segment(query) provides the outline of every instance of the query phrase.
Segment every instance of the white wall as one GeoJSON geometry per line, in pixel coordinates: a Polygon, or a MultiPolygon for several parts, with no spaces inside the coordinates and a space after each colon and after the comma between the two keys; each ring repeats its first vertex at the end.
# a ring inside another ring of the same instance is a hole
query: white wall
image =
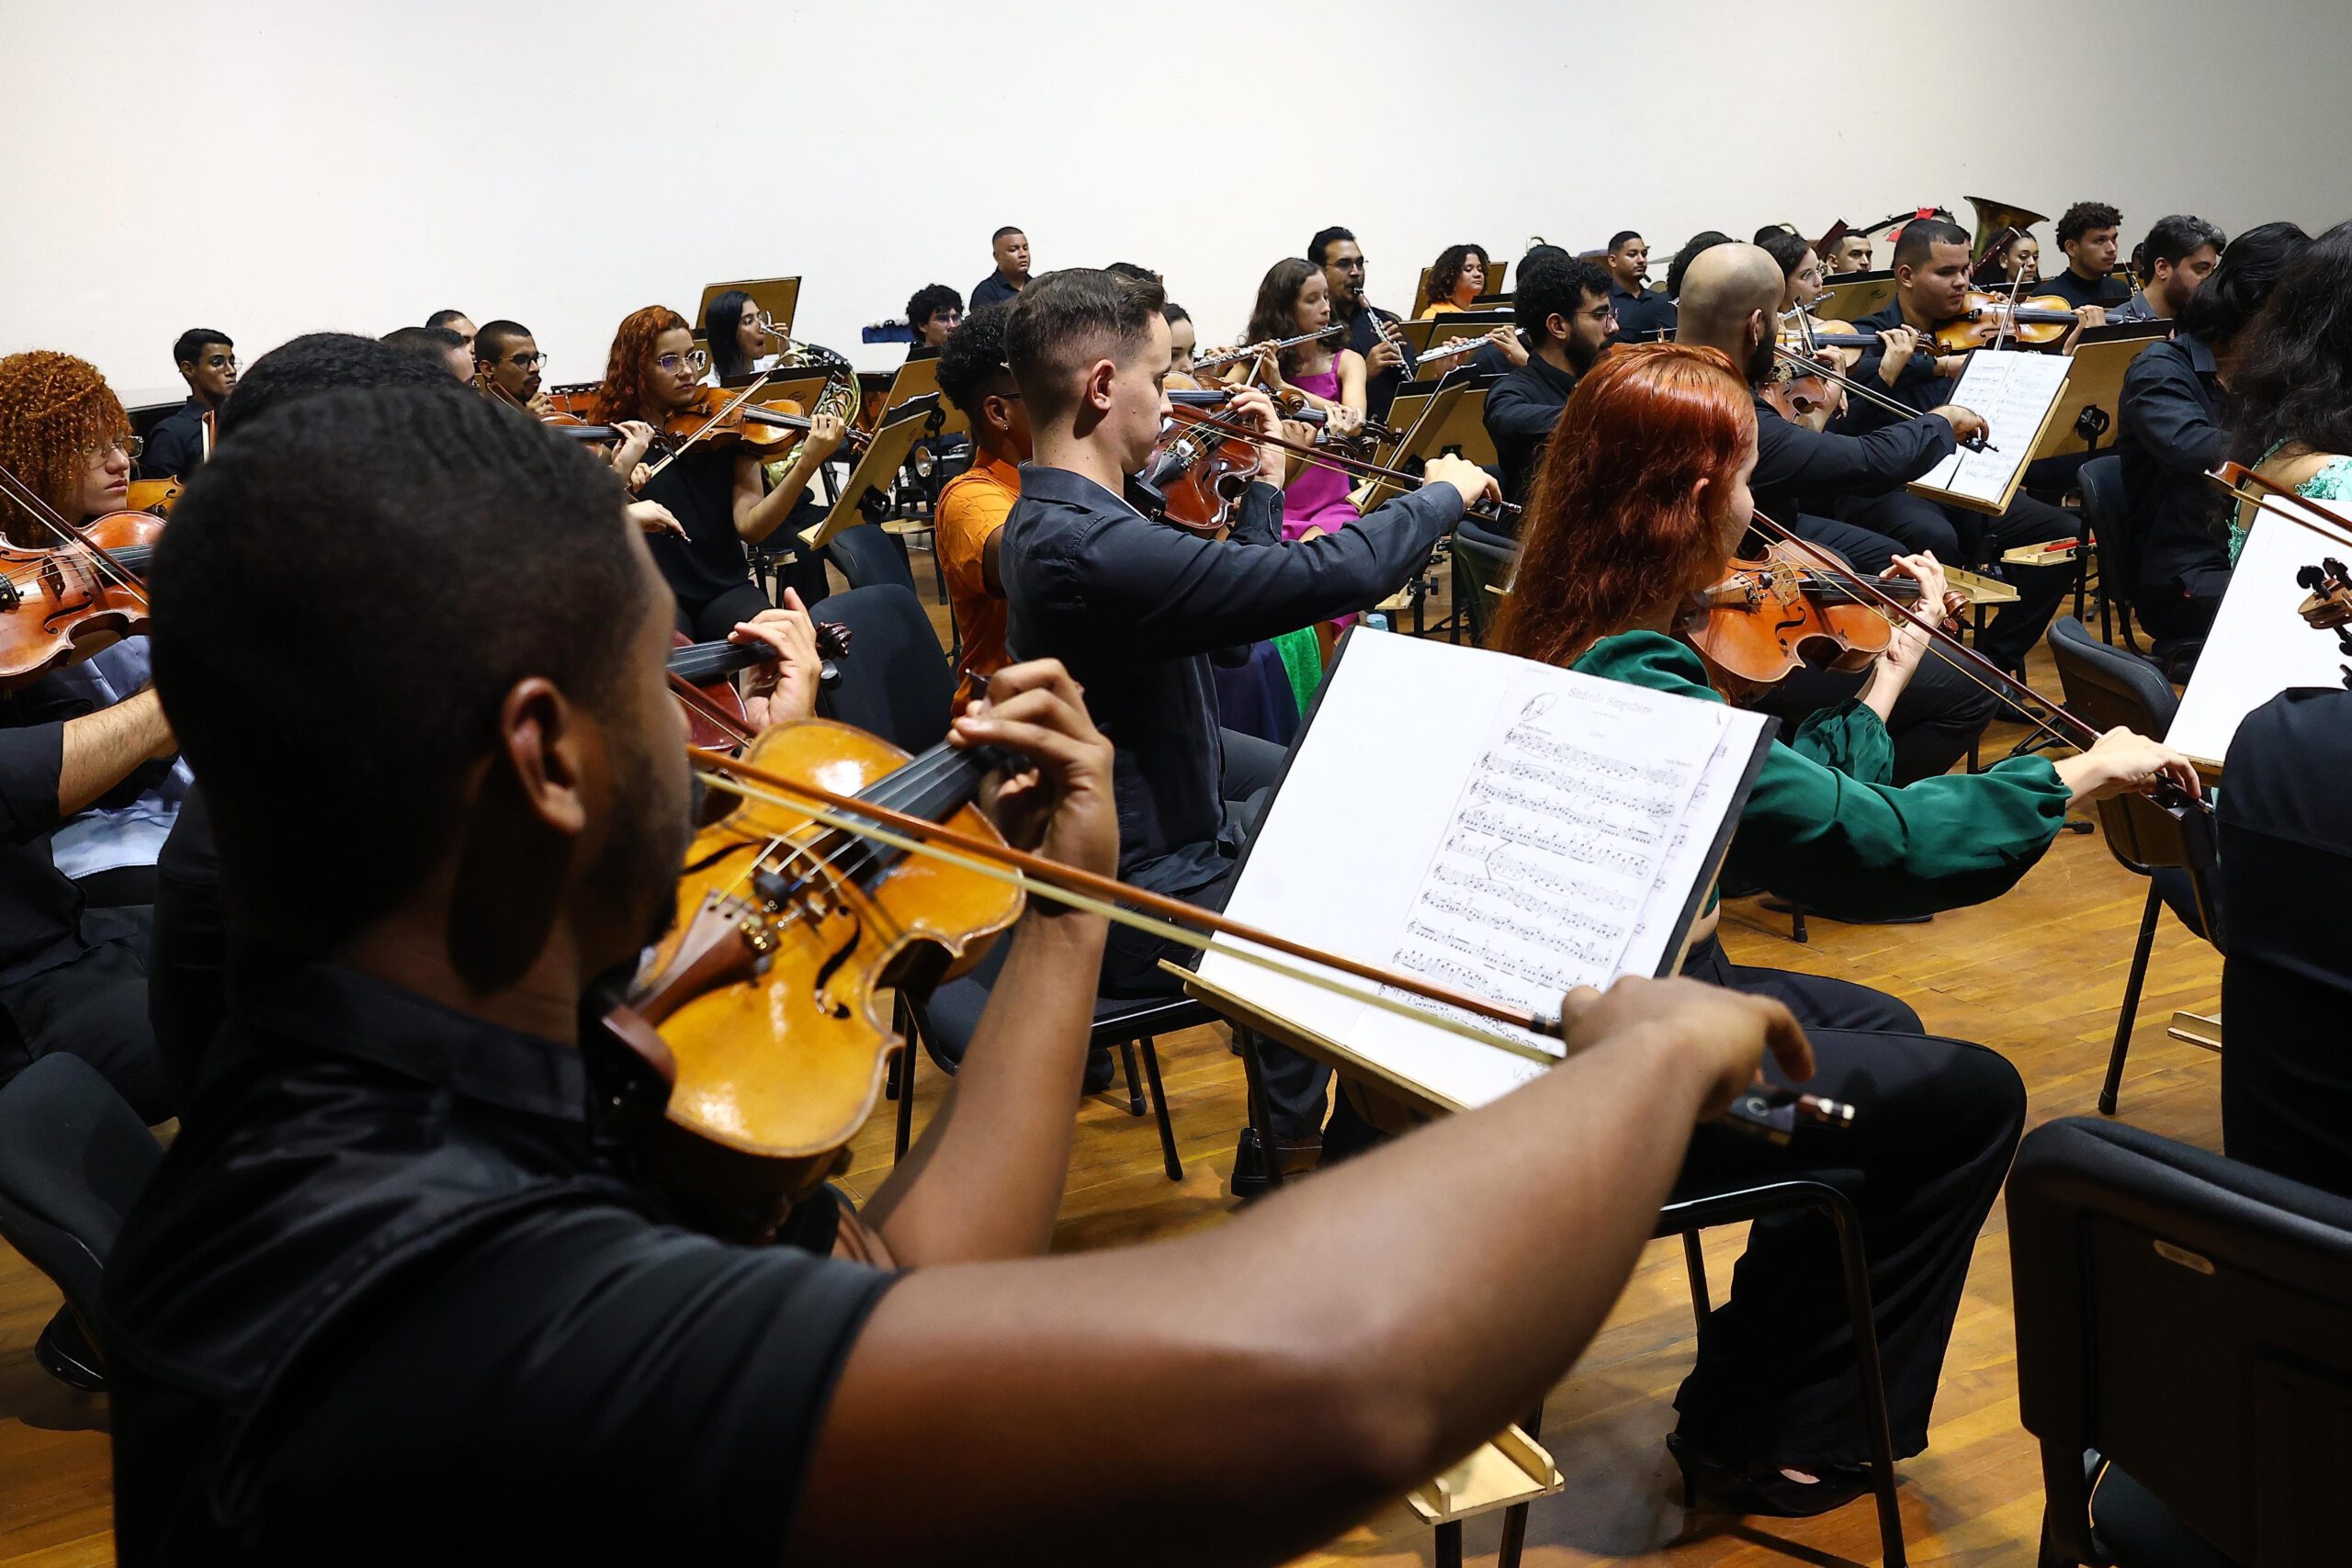
{"type": "Polygon", "coordinates": [[[191,323],[230,331],[247,361],[292,333],[327,326],[378,334],[446,305],[532,325],[558,381],[594,378],[620,316],[655,300],[691,311],[706,280],[789,273],[805,276],[798,333],[877,367],[901,355],[857,334],[934,279],[966,290],[988,270],[988,233],[1003,221],[1026,228],[1040,268],[1129,259],[1160,269],[1211,342],[1237,332],[1263,268],[1335,220],[1362,236],[1374,299],[1402,309],[1419,268],[1447,243],[1472,239],[1513,257],[1532,233],[1577,248],[1634,226],[1663,254],[1697,229],[1789,220],[1808,231],[1974,193],[2049,212],[2096,196],[2125,210],[2127,242],[2164,211],[2192,209],[2231,230],[2284,216],[2314,229],[2352,214],[2352,15],[2341,0],[2052,0],[1577,3],[1134,4],[1129,0],[837,0],[828,6],[627,0],[206,0],[0,1],[0,348],[60,347],[94,359],[130,399],[176,388],[168,344],[191,323]],[[1871,62],[1781,72],[1786,40],[1849,41],[1871,62]],[[1413,85],[1436,76],[1453,86],[1437,108],[1413,85]]]}

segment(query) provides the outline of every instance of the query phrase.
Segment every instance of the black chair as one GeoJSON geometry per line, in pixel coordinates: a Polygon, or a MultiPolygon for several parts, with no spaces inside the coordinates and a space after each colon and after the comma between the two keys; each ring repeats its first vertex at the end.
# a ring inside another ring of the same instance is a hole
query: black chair
{"type": "Polygon", "coordinates": [[[163,1150],[138,1115],[95,1067],[78,1057],[60,1053],[37,1059],[0,1090],[0,1235],[61,1288],[66,1303],[44,1328],[34,1348],[38,1359],[52,1375],[78,1389],[100,1393],[107,1387],[98,1292],[105,1265],[127,1213],[163,1158],[163,1150]]]}
{"type": "Polygon", "coordinates": [[[2020,1421],[2041,1444],[2045,1499],[2040,1564],[2226,1564],[2269,1568],[2344,1561],[2338,1486],[2352,1452],[2352,1201],[2131,1127],[2071,1117],[2039,1128],[2025,1137],[2007,1185],[2020,1421]]]}
{"type": "MultiPolygon", "coordinates": [[[[2098,1106],[2103,1113],[2112,1115],[2161,907],[2168,904],[2188,930],[2226,951],[2213,879],[2217,847],[2211,816],[2193,812],[2178,818],[2136,793],[2099,801],[2095,807],[2107,845],[2120,865],[2151,880],[2098,1106]]],[[[2170,684],[2150,660],[2093,638],[2078,620],[2064,616],[2052,623],[2047,637],[2068,708],[2100,729],[2124,725],[2144,735],[2161,737],[2169,729],[2178,705],[2170,684]]]]}
{"type": "Polygon", "coordinates": [[[2114,621],[2120,621],[2126,646],[2136,652],[2140,649],[2132,630],[2131,595],[2137,571],[2136,545],[2129,527],[2123,501],[2121,458],[2112,455],[2094,458],[2083,465],[2077,475],[2084,521],[2093,536],[2100,590],[2101,638],[2111,644],[2114,639],[2114,621]]]}
{"type": "Polygon", "coordinates": [[[910,593],[916,591],[905,544],[876,525],[867,524],[845,528],[824,547],[827,560],[842,573],[853,589],[889,584],[905,587],[910,593]]]}
{"type": "MultiPolygon", "coordinates": [[[[819,695],[819,714],[875,733],[910,753],[920,753],[944,739],[952,716],[956,675],[944,659],[928,615],[910,582],[856,587],[825,600],[821,617],[850,628],[850,649],[837,663],[841,681],[819,695]]],[[[849,531],[882,536],[876,531],[861,528],[849,531]]]]}
{"type": "Polygon", "coordinates": [[[1508,584],[1518,556],[1518,542],[1507,536],[1490,533],[1466,519],[1458,525],[1452,541],[1452,590],[1456,615],[1456,642],[1461,626],[1467,626],[1473,645],[1483,646],[1497,600],[1488,586],[1508,584]]]}

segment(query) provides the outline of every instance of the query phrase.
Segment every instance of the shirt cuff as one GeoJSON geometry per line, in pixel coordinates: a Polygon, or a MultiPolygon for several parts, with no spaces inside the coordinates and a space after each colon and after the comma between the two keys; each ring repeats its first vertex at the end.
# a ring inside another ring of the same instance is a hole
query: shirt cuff
{"type": "Polygon", "coordinates": [[[50,831],[59,821],[59,788],[62,779],[63,720],[0,732],[0,842],[23,843],[50,831]]]}

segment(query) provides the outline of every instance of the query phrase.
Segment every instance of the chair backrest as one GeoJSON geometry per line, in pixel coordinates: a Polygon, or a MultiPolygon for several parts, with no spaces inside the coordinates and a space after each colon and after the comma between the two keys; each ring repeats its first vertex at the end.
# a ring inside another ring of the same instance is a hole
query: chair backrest
{"type": "MultiPolygon", "coordinates": [[[[2068,709],[2102,731],[2120,725],[2160,740],[2167,732],[2178,707],[2177,699],[2161,670],[2148,659],[2100,641],[2071,615],[2053,620],[2047,637],[2068,709]]],[[[2126,795],[2099,801],[2096,807],[2108,845],[2120,861],[2136,872],[2165,866],[2184,866],[2191,872],[2200,907],[2212,911],[2206,874],[2214,865],[2209,819],[2201,819],[2202,834],[2140,795],[2126,795]]]]}
{"type": "MultiPolygon", "coordinates": [[[[836,663],[842,676],[838,684],[819,695],[820,715],[871,731],[910,753],[921,752],[944,739],[951,717],[956,677],[945,660],[923,605],[910,587],[890,583],[854,588],[824,600],[823,619],[842,624],[852,632],[849,652],[836,663]]],[[[880,530],[861,527],[848,531],[843,536],[880,530]]]]}
{"type": "Polygon", "coordinates": [[[903,544],[883,529],[870,523],[846,528],[825,546],[828,560],[842,572],[853,589],[889,584],[905,587],[910,594],[916,589],[903,544]]]}
{"type": "Polygon", "coordinates": [[[58,1053],[39,1058],[0,1089],[0,1235],[60,1287],[85,1323],[96,1323],[101,1275],[125,1216],[163,1159],[162,1148],[133,1110],[95,1067],[77,1056],[58,1053]]]}
{"type": "Polygon", "coordinates": [[[1451,552],[1455,608],[1464,616],[1473,642],[1483,647],[1487,629],[1499,604],[1498,596],[1488,591],[1488,584],[1509,584],[1519,553],[1516,542],[1507,536],[1489,533],[1466,519],[1457,525],[1451,552]]]}
{"type": "Polygon", "coordinates": [[[2082,500],[2082,513],[2093,535],[2102,592],[2117,603],[2129,604],[2137,578],[2137,539],[2133,536],[2124,502],[2121,457],[2111,455],[2093,458],[2082,464],[2075,475],[2082,500]]]}
{"type": "Polygon", "coordinates": [[[2352,1201],[2124,1125],[2085,1117],[2052,1122],[2026,1137],[2009,1179],[2007,1201],[2016,1316],[2020,1421],[2041,1445],[2049,1540],[2072,1562],[2106,1562],[2091,1537],[2083,1456],[2091,1450],[2119,1466],[2212,1547],[2245,1568],[2341,1561],[2338,1484],[2352,1452],[2352,1201]]]}

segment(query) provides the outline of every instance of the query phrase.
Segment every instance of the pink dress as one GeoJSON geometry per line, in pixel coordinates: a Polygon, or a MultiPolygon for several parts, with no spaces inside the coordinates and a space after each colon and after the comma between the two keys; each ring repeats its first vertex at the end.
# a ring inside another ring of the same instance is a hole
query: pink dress
{"type": "MultiPolygon", "coordinates": [[[[1329,534],[1362,516],[1347,497],[1355,482],[1349,475],[1329,467],[1315,466],[1295,478],[1283,491],[1283,536],[1287,540],[1296,540],[1309,525],[1329,534]]],[[[1292,376],[1291,385],[1336,403],[1340,397],[1336,356],[1331,369],[1319,374],[1292,376]]]]}

